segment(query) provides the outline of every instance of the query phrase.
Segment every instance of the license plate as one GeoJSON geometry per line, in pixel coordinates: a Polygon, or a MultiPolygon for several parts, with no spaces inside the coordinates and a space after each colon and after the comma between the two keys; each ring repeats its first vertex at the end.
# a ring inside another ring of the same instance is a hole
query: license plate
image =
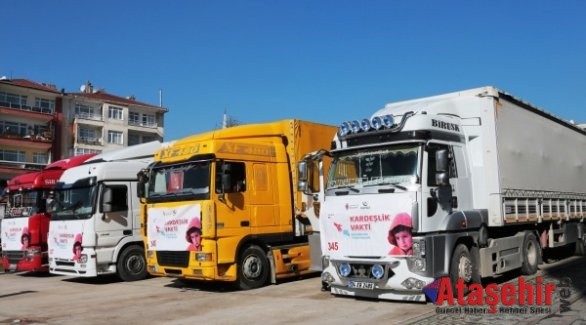
{"type": "Polygon", "coordinates": [[[348,287],[350,288],[354,288],[363,289],[372,290],[375,288],[375,284],[370,282],[353,281],[349,281],[348,283],[348,287]]]}
{"type": "Polygon", "coordinates": [[[12,272],[16,271],[17,267],[17,265],[15,264],[11,264],[10,263],[9,268],[8,270],[12,272]]]}

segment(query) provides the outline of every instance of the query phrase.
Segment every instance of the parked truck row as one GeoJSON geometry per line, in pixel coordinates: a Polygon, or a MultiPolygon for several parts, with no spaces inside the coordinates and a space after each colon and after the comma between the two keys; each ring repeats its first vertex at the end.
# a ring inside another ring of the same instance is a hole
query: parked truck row
{"type": "MultiPolygon", "coordinates": [[[[51,273],[78,276],[92,276],[115,273],[127,281],[143,279],[146,275],[230,282],[242,289],[252,289],[281,279],[321,271],[323,287],[335,294],[394,300],[426,301],[422,288],[445,276],[454,284],[461,278],[467,285],[514,270],[533,275],[547,250],[570,245],[580,254],[585,254],[584,225],[586,211],[586,131],[493,87],[485,87],[389,104],[365,119],[345,122],[339,128],[300,120],[284,120],[270,123],[245,125],[198,134],[166,144],[155,142],[97,155],[64,170],[54,183],[55,199],[51,208],[38,208],[43,213],[51,211],[50,224],[38,230],[40,238],[45,237],[46,264],[51,273]]],[[[8,270],[22,270],[12,248],[6,251],[8,270]]],[[[3,220],[2,230],[15,229],[7,238],[13,242],[26,223],[6,226],[3,220]]],[[[11,196],[11,210],[24,206],[11,196]]]]}

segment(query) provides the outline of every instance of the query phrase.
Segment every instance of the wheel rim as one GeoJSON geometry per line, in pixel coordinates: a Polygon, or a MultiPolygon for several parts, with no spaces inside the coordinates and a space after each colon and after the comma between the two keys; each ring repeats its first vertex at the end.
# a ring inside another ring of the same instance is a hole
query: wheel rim
{"type": "Polygon", "coordinates": [[[252,255],[247,257],[244,261],[243,266],[243,275],[248,279],[255,279],[259,278],[262,272],[262,263],[259,257],[254,255],[252,255]]]}
{"type": "Polygon", "coordinates": [[[144,268],[144,262],[142,258],[138,256],[134,255],[135,256],[130,256],[126,262],[126,267],[131,273],[136,274],[141,273],[144,268]]]}
{"type": "Polygon", "coordinates": [[[469,282],[472,278],[472,265],[471,261],[468,257],[463,255],[462,257],[461,255],[459,260],[458,267],[458,276],[464,280],[465,282],[469,282]]]}

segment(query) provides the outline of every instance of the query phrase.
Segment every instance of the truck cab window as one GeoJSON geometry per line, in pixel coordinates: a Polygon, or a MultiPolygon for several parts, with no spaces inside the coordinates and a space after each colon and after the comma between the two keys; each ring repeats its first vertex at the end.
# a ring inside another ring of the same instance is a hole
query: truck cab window
{"type": "Polygon", "coordinates": [[[231,193],[246,192],[246,181],[245,164],[241,162],[223,162],[223,167],[220,163],[216,177],[216,191],[218,194],[221,190],[222,179],[222,175],[224,174],[228,175],[230,179],[230,183],[228,187],[224,188],[224,193],[231,193]]]}
{"type": "Polygon", "coordinates": [[[110,202],[112,206],[112,212],[124,211],[128,210],[127,197],[127,193],[128,191],[126,186],[111,186],[110,189],[112,192],[112,198],[111,196],[112,201],[110,202]]]}

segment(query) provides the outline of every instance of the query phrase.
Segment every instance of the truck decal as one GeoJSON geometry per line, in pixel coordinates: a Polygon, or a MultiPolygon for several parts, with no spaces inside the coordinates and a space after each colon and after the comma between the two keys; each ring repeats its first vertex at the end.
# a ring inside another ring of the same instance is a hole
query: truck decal
{"type": "Polygon", "coordinates": [[[276,151],[274,146],[270,145],[248,144],[239,143],[235,142],[224,142],[218,150],[219,153],[225,153],[238,154],[259,156],[270,157],[276,157],[276,151]]]}
{"type": "Polygon", "coordinates": [[[147,228],[148,234],[148,248],[152,249],[170,251],[195,250],[201,250],[201,232],[201,207],[199,203],[194,205],[185,205],[168,208],[148,208],[148,224],[147,228]],[[195,242],[192,238],[197,235],[194,229],[199,229],[199,242],[195,242]]]}

